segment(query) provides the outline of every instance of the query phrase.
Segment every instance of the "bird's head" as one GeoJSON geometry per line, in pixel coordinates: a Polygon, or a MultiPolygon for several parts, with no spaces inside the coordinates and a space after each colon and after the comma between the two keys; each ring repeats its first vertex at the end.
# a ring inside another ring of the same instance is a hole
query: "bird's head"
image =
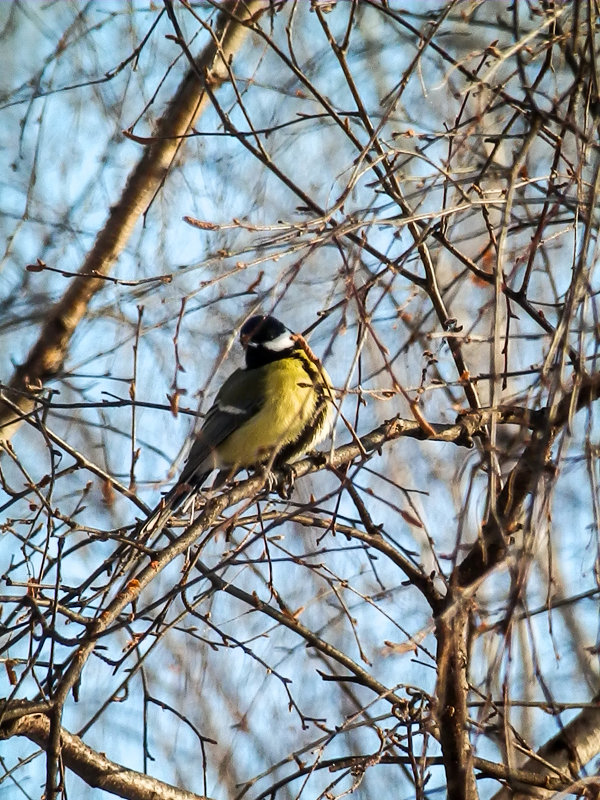
{"type": "Polygon", "coordinates": [[[245,322],[240,331],[240,338],[242,345],[246,352],[246,362],[247,368],[254,368],[289,355],[297,347],[297,336],[276,318],[268,315],[258,315],[252,317],[245,322]]]}

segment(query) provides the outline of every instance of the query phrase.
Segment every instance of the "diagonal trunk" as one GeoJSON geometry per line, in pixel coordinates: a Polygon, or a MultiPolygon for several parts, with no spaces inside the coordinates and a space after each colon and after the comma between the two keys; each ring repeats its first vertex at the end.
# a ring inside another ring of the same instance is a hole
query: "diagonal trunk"
{"type": "Polygon", "coordinates": [[[119,201],[110,209],[109,216],[81,267],[79,276],[73,280],[62,299],[52,308],[36,342],[24,363],[16,369],[6,396],[11,402],[3,405],[0,395],[0,442],[10,440],[25,416],[33,410],[35,393],[60,370],[67,354],[72,335],[87,312],[90,301],[106,282],[100,278],[88,277],[96,273],[101,276],[108,274],[127,243],[136,223],[160,188],[178,151],[184,144],[186,135],[211,101],[204,87],[207,77],[213,92],[228,78],[230,61],[245,39],[254,16],[266,8],[263,0],[230,0],[224,4],[214,27],[214,35],[183,79],[138,162],[131,173],[119,201]],[[21,415],[15,409],[15,404],[20,409],[21,415]]]}

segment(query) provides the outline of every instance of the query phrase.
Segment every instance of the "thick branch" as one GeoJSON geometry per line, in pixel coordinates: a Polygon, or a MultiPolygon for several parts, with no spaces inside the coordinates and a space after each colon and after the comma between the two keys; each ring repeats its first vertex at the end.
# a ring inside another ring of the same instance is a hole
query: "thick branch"
{"type": "MultiPolygon", "coordinates": [[[[598,398],[600,391],[600,376],[594,375],[584,380],[552,406],[541,411],[526,424],[535,425],[531,442],[527,445],[499,495],[495,514],[491,514],[483,526],[481,534],[467,555],[454,571],[450,581],[451,588],[446,599],[447,609],[436,619],[436,633],[438,645],[438,676],[436,692],[440,737],[448,786],[448,798],[462,800],[477,796],[467,721],[468,671],[465,643],[468,624],[468,607],[462,590],[473,586],[494,566],[501,562],[507,552],[509,535],[519,525],[526,499],[541,479],[550,459],[550,449],[558,431],[568,423],[572,414],[585,407],[598,398]]],[[[570,757],[572,753],[566,738],[563,750],[569,755],[569,759],[549,760],[561,767],[571,763],[570,757]]]]}
{"type": "Polygon", "coordinates": [[[600,372],[579,381],[574,388],[552,406],[533,412],[526,423],[534,427],[534,434],[510,474],[498,498],[495,516],[491,515],[483,526],[481,534],[467,555],[457,568],[454,576],[459,586],[467,587],[483,577],[486,572],[502,561],[507,551],[507,536],[514,531],[520,522],[526,498],[542,477],[550,461],[551,447],[558,432],[568,424],[573,414],[588,406],[600,397],[600,372]]]}
{"type": "MultiPolygon", "coordinates": [[[[64,296],[51,311],[36,343],[23,364],[17,368],[10,384],[13,391],[9,396],[25,414],[34,406],[27,390],[36,390],[59,371],[65,359],[72,335],[85,315],[92,298],[106,282],[100,278],[88,277],[95,274],[102,276],[109,272],[132,234],[135,225],[164,181],[185,135],[192,127],[209,102],[204,85],[210,82],[212,92],[227,79],[229,61],[240,47],[248,31],[246,23],[264,7],[264,0],[228,0],[217,19],[214,36],[185,76],[129,178],[120,199],[110,210],[108,219],[81,267],[79,276],[74,279],[64,296]]],[[[20,424],[22,417],[0,402],[0,440],[9,441],[20,424]]]]}
{"type": "MultiPolygon", "coordinates": [[[[560,772],[570,774],[576,786],[582,768],[600,752],[600,705],[598,708],[586,707],[555,736],[543,745],[538,752],[519,767],[518,772],[524,771],[548,777],[549,781],[556,777],[560,772]]],[[[513,781],[509,783],[510,788],[503,788],[493,796],[493,800],[524,800],[532,796],[531,790],[526,790],[523,784],[513,781]]],[[[550,798],[554,793],[549,789],[538,789],[533,795],[537,798],[550,798]]],[[[600,694],[592,701],[600,704],[600,694]]]]}
{"type": "Polygon", "coordinates": [[[466,637],[468,618],[468,610],[463,602],[458,608],[453,607],[436,619],[437,657],[437,666],[436,715],[438,723],[447,783],[447,797],[451,800],[474,800],[478,796],[474,771],[475,765],[469,735],[467,701],[468,697],[466,637]]]}
{"type": "MultiPolygon", "coordinates": [[[[130,800],[209,800],[204,796],[195,794],[175,787],[144,774],[124,767],[89,747],[77,736],[70,733],[61,727],[60,732],[61,757],[64,765],[75,773],[90,786],[130,800]]],[[[45,750],[49,747],[50,731],[50,723],[46,715],[40,714],[31,714],[21,718],[0,730],[0,739],[15,736],[25,736],[45,750]]]]}

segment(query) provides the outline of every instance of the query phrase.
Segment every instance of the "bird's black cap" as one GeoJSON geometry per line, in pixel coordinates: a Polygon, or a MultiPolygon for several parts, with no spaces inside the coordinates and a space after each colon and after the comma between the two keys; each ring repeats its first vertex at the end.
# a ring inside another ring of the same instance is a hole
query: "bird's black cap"
{"type": "Polygon", "coordinates": [[[240,331],[240,339],[244,345],[260,345],[272,342],[280,337],[285,337],[291,333],[286,326],[273,316],[261,315],[256,315],[247,320],[242,327],[240,331]]]}
{"type": "Polygon", "coordinates": [[[246,351],[246,364],[249,369],[261,366],[288,356],[296,346],[294,335],[284,324],[274,317],[266,315],[258,315],[252,317],[245,322],[240,331],[240,337],[242,344],[246,351]]]}

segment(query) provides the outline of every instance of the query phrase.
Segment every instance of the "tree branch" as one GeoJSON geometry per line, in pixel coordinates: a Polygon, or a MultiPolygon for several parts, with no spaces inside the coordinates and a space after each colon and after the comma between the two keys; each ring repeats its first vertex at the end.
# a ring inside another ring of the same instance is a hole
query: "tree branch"
{"type": "MultiPolygon", "coordinates": [[[[210,800],[204,796],[179,789],[155,778],[124,767],[89,747],[77,736],[60,727],[59,735],[62,760],[65,766],[76,774],[90,786],[129,800],[210,800]]],[[[43,714],[29,714],[18,719],[0,729],[0,739],[7,739],[13,736],[25,736],[46,751],[50,746],[50,720],[43,714]]]]}
{"type": "MultiPolygon", "coordinates": [[[[10,398],[25,414],[33,407],[28,391],[37,391],[60,370],[65,359],[72,335],[86,313],[91,300],[106,283],[101,277],[89,277],[94,274],[105,276],[112,268],[131,235],[136,223],[162,185],[187,133],[209,103],[205,89],[209,79],[212,92],[228,78],[229,61],[240,47],[248,32],[247,22],[265,7],[264,0],[227,0],[217,18],[214,36],[186,74],[133,171],[118,202],[111,208],[105,225],[99,233],[80,270],[63,297],[50,312],[36,343],[24,363],[17,368],[11,382],[10,398]],[[198,75],[205,76],[202,82],[198,75]]],[[[0,442],[10,440],[22,419],[0,400],[0,442]]]]}

